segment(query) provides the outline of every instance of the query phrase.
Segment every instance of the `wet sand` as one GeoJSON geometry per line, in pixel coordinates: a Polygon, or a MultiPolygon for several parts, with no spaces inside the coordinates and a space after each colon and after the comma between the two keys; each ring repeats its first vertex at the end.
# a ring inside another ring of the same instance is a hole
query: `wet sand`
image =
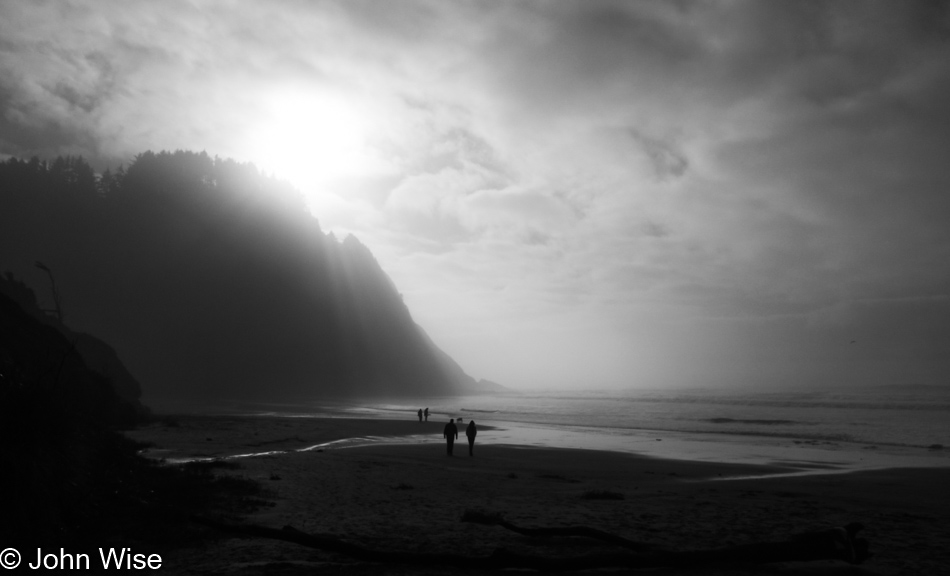
{"type": "MultiPolygon", "coordinates": [[[[527,527],[587,525],[662,548],[688,550],[781,539],[814,528],[862,522],[874,556],[859,568],[835,561],[694,569],[652,569],[645,574],[941,574],[950,571],[950,497],[950,469],[892,469],[841,474],[735,479],[784,472],[787,468],[666,459],[600,451],[476,444],[474,457],[469,457],[463,435],[455,446],[455,457],[446,457],[440,422],[265,417],[187,416],[169,425],[157,424],[132,432],[133,438],[155,442],[152,457],[217,457],[266,452],[272,454],[236,459],[241,468],[220,472],[255,479],[269,488],[271,504],[248,516],[246,522],[277,528],[290,525],[307,532],[331,533],[376,549],[487,555],[500,546],[529,555],[570,556],[617,550],[582,538],[530,539],[504,529],[459,522],[463,512],[470,509],[502,513],[507,520],[527,527]],[[430,435],[431,441],[414,437],[412,443],[326,443],[347,438],[413,436],[430,435]],[[589,499],[590,491],[622,493],[623,500],[589,499]]],[[[288,543],[258,539],[232,538],[174,552],[166,558],[162,572],[186,574],[439,574],[459,570],[361,563],[337,554],[315,551],[288,543]]]]}

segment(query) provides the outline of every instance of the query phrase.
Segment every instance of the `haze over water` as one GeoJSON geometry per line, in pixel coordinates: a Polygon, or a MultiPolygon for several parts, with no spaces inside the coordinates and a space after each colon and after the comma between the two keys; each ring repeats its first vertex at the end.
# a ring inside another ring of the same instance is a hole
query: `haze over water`
{"type": "MultiPolygon", "coordinates": [[[[479,442],[556,447],[602,449],[662,457],[781,464],[807,470],[950,466],[950,394],[938,390],[908,391],[883,390],[879,392],[823,393],[748,393],[713,391],[664,392],[660,391],[590,394],[534,394],[503,396],[476,396],[331,404],[323,403],[245,407],[237,411],[249,414],[262,413],[304,417],[312,415],[415,419],[418,408],[429,407],[431,421],[442,422],[459,417],[495,428],[479,434],[479,442]]],[[[439,438],[356,439],[339,447],[378,442],[437,442],[439,438]]]]}

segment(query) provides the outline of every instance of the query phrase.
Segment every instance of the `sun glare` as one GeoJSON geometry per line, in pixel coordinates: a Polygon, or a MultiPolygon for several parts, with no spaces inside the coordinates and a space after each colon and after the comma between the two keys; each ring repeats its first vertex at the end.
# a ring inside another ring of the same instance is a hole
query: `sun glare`
{"type": "Polygon", "coordinates": [[[283,94],[270,100],[264,116],[251,132],[247,146],[249,159],[266,172],[271,172],[301,188],[319,186],[335,179],[358,174],[370,168],[371,158],[365,145],[366,123],[359,113],[345,101],[333,97],[299,94],[283,94]]]}

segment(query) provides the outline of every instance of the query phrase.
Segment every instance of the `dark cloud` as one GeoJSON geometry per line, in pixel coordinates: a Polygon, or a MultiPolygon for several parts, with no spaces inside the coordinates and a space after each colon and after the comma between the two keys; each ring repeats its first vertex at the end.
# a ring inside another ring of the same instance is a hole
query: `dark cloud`
{"type": "Polygon", "coordinates": [[[657,178],[661,180],[683,176],[687,171],[689,164],[688,159],[681,153],[676,151],[674,145],[670,142],[644,135],[635,129],[630,129],[629,133],[632,138],[641,148],[651,161],[657,178]]]}
{"type": "Polygon", "coordinates": [[[25,103],[15,102],[12,95],[0,93],[0,106],[4,110],[0,120],[0,150],[7,155],[27,158],[34,156],[50,158],[63,154],[94,154],[98,147],[97,137],[83,126],[78,126],[73,123],[54,118],[45,118],[41,115],[35,114],[35,108],[25,103]]]}

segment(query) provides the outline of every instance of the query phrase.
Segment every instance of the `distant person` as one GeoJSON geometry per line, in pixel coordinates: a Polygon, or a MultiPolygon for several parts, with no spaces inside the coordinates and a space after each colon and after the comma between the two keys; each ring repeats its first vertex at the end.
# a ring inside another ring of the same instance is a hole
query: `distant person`
{"type": "Polygon", "coordinates": [[[469,424],[466,429],[466,435],[468,439],[470,457],[473,456],[473,448],[475,440],[477,433],[477,428],[474,420],[471,420],[469,424]]]}
{"type": "Polygon", "coordinates": [[[427,406],[424,411],[424,415],[426,423],[428,420],[429,410],[427,406]]]}
{"type": "Polygon", "coordinates": [[[420,409],[418,411],[418,418],[421,423],[423,420],[423,411],[424,410],[420,409]]]}
{"type": "Polygon", "coordinates": [[[447,455],[452,457],[453,453],[454,442],[458,437],[458,429],[452,418],[444,428],[443,435],[447,443],[447,455]]]}

